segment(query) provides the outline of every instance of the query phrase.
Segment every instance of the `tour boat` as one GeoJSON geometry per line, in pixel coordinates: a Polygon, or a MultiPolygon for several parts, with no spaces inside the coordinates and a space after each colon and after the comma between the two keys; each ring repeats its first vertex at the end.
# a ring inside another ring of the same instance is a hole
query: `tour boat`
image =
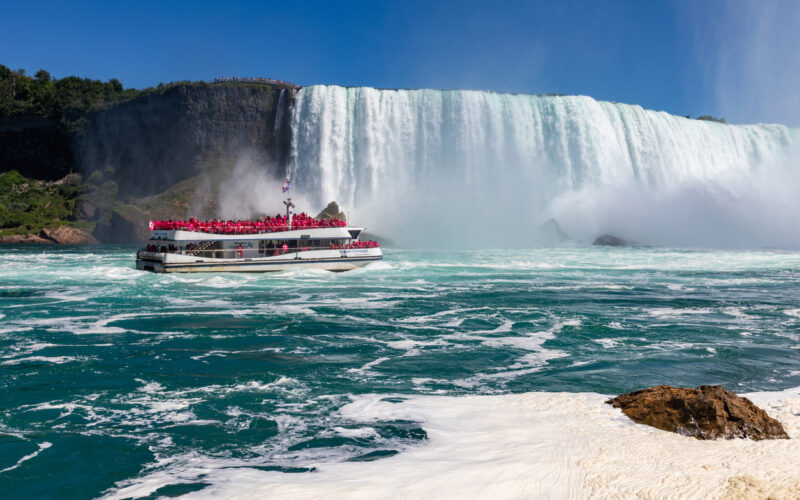
{"type": "Polygon", "coordinates": [[[150,223],[151,234],[146,248],[137,252],[136,269],[164,273],[189,272],[263,272],[299,269],[320,269],[339,272],[350,270],[382,259],[382,252],[378,243],[373,241],[364,242],[359,240],[364,227],[350,226],[340,220],[318,220],[303,214],[291,215],[290,208],[294,206],[288,198],[286,217],[280,215],[256,221],[198,221],[192,218],[186,221],[163,221],[150,223]]]}

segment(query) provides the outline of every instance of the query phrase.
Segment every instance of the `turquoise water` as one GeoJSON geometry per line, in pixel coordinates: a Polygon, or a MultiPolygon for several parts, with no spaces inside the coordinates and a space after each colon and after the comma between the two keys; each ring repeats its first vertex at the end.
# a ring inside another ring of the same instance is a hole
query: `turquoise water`
{"type": "Polygon", "coordinates": [[[490,394],[529,391],[591,391],[612,394],[661,383],[682,385],[721,384],[737,392],[800,387],[800,253],[577,248],[500,251],[386,251],[385,261],[353,272],[337,274],[313,271],[272,274],[158,275],[135,271],[133,247],[48,248],[9,247],[0,254],[0,490],[5,498],[55,497],[86,498],[101,496],[159,474],[170,479],[154,488],[157,495],[176,495],[204,488],[199,469],[254,467],[302,474],[327,461],[381,459],[425,440],[424,422],[377,421],[368,432],[336,412],[353,394],[384,393],[393,398],[414,394],[490,394]]]}

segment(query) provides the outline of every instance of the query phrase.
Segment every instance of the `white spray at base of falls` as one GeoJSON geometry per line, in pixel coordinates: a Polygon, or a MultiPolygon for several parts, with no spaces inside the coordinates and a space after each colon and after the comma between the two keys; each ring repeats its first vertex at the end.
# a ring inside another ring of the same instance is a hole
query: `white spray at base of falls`
{"type": "Polygon", "coordinates": [[[475,91],[395,90],[314,86],[301,89],[294,107],[291,172],[295,186],[320,204],[336,199],[352,219],[405,244],[508,246],[535,244],[538,225],[553,216],[570,236],[580,241],[590,240],[600,232],[610,232],[646,244],[704,246],[800,246],[800,130],[778,125],[730,125],[688,119],[635,106],[599,101],[583,96],[534,96],[475,91]]]}

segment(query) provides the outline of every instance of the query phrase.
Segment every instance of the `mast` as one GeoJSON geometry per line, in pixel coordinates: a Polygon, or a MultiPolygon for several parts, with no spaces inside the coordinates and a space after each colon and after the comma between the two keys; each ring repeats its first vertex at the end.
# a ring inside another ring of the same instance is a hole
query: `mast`
{"type": "MultiPolygon", "coordinates": [[[[295,205],[291,202],[291,197],[287,196],[287,199],[283,201],[283,202],[286,207],[286,218],[288,227],[291,229],[291,219],[290,221],[291,208],[294,208],[295,205]]],[[[290,177],[287,176],[286,180],[282,188],[282,193],[286,193],[290,190],[291,182],[290,177]]]]}
{"type": "Polygon", "coordinates": [[[291,219],[290,221],[291,208],[294,208],[295,206],[292,201],[291,197],[287,197],[287,199],[283,201],[283,202],[286,207],[286,215],[287,223],[291,229],[291,219]]]}

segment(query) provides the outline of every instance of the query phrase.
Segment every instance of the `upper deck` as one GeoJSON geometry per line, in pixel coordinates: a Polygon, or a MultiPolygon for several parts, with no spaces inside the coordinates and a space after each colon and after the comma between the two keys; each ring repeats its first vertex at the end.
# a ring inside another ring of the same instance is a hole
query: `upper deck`
{"type": "Polygon", "coordinates": [[[356,239],[365,228],[352,226],[343,227],[307,228],[278,231],[274,232],[269,230],[253,233],[216,233],[194,230],[173,229],[165,230],[157,229],[152,231],[149,240],[185,242],[212,241],[280,240],[299,240],[330,239],[334,240],[349,239],[356,239]]]}

